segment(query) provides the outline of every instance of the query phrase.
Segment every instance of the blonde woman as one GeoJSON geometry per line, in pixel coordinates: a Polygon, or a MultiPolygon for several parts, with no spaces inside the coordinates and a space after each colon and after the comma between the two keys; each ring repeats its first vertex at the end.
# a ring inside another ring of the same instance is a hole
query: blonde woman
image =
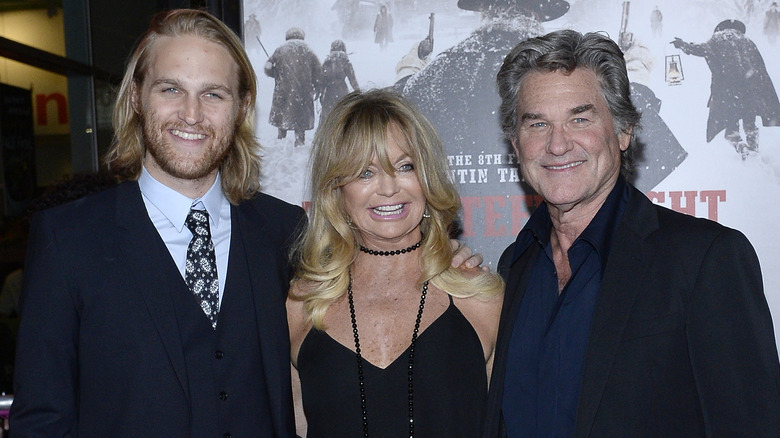
{"type": "Polygon", "coordinates": [[[441,142],[428,121],[408,101],[386,90],[375,90],[364,93],[350,93],[336,105],[316,134],[312,159],[312,206],[309,226],[297,244],[295,277],[287,304],[295,391],[300,435],[312,437],[378,436],[477,437],[485,402],[504,284],[498,276],[479,269],[463,270],[451,266],[453,252],[449,239],[460,204],[458,194],[449,179],[441,142]]]}

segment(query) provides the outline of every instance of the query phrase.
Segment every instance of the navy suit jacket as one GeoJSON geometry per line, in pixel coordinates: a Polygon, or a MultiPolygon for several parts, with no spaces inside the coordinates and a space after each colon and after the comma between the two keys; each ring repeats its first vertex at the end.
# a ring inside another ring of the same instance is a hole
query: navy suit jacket
{"type": "MultiPolygon", "coordinates": [[[[653,204],[640,192],[631,186],[628,204],[615,234],[600,289],[586,351],[575,423],[575,437],[780,437],[780,370],[770,312],[764,295],[760,267],[755,251],[743,234],[708,220],[695,218],[653,204]]],[[[505,376],[513,371],[506,367],[507,351],[517,313],[540,246],[534,245],[514,259],[514,243],[503,254],[498,269],[507,281],[489,397],[485,437],[505,437],[501,410],[505,376]]]]}
{"type": "MultiPolygon", "coordinates": [[[[190,428],[191,412],[188,375],[171,289],[181,285],[181,277],[166,247],[149,218],[137,182],[128,182],[93,196],[40,213],[33,222],[26,261],[16,365],[14,401],[11,414],[11,432],[14,437],[97,436],[157,436],[178,437],[201,436],[190,428]]],[[[304,210],[260,193],[255,198],[231,207],[231,239],[226,293],[239,288],[250,289],[257,323],[247,324],[259,337],[263,369],[243,379],[264,379],[268,394],[257,394],[268,399],[271,411],[255,413],[271,417],[276,437],[295,437],[290,381],[288,331],[285,314],[285,300],[291,273],[287,257],[289,246],[304,218],[304,210]],[[231,267],[238,247],[245,256],[248,275],[232,275],[231,267]]]]}

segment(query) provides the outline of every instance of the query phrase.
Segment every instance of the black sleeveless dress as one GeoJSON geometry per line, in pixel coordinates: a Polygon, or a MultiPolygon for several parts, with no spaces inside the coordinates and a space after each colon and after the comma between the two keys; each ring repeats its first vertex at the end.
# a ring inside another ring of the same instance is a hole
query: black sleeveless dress
{"type": "MultiPolygon", "coordinates": [[[[482,346],[476,332],[450,299],[450,306],[418,338],[413,372],[415,436],[419,438],[441,437],[454,438],[474,438],[479,436],[479,428],[487,398],[487,380],[482,346]]],[[[355,353],[337,342],[324,332],[312,328],[302,343],[298,358],[298,369],[300,376],[305,415],[308,423],[308,438],[350,438],[363,436],[357,366],[355,353]]],[[[408,436],[407,350],[385,369],[378,368],[363,359],[369,437],[398,438],[408,436]]]]}

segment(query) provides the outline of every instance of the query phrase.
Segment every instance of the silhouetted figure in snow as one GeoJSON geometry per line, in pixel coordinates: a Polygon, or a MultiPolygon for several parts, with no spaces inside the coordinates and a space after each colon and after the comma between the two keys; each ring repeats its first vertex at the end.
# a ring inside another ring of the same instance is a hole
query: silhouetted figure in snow
{"type": "Polygon", "coordinates": [[[322,67],[317,57],[304,41],[305,34],[301,29],[293,27],[286,32],[286,42],[273,53],[266,63],[264,69],[266,75],[275,79],[275,85],[269,119],[270,124],[278,128],[278,139],[286,138],[287,130],[295,130],[295,145],[300,146],[304,144],[305,138],[305,130],[311,130],[314,126],[314,107],[313,100],[316,92],[319,88],[322,67]]]}
{"type": "Polygon", "coordinates": [[[388,13],[386,5],[382,5],[380,9],[380,13],[377,15],[373,29],[375,34],[375,42],[380,45],[380,49],[384,50],[389,42],[393,42],[393,36],[392,32],[393,24],[393,20],[392,15],[388,13]]]}
{"type": "Polygon", "coordinates": [[[710,109],[706,133],[706,139],[709,143],[718,133],[725,130],[725,137],[743,158],[757,153],[759,132],[756,122],[756,117],[761,117],[764,126],[780,126],[780,103],[774,87],[766,69],[762,56],[753,42],[745,36],[745,24],[737,20],[725,20],[717,25],[712,36],[707,42],[699,44],[689,43],[677,38],[671,43],[677,48],[690,55],[704,57],[712,73],[711,93],[708,105],[710,109]],[[745,142],[740,132],[740,119],[745,135],[745,142]]]}
{"type": "Polygon", "coordinates": [[[776,2],[773,2],[770,7],[765,14],[763,26],[763,30],[768,40],[771,44],[775,43],[778,35],[780,32],[780,11],[778,11],[778,7],[776,2]]]}
{"type": "Polygon", "coordinates": [[[653,36],[657,37],[662,34],[662,24],[663,16],[657,5],[651,13],[650,20],[653,36]]]}
{"type": "Polygon", "coordinates": [[[322,66],[322,76],[320,97],[319,97],[321,105],[320,122],[325,119],[338,100],[349,92],[345,79],[349,81],[353,91],[359,91],[359,86],[351,63],[346,52],[346,48],[345,43],[341,40],[334,40],[331,45],[331,50],[329,54],[325,59],[322,66]]]}

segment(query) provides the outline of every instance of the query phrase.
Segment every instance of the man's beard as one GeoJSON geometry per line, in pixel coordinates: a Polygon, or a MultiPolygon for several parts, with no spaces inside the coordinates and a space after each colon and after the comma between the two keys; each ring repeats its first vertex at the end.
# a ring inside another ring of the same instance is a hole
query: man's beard
{"type": "Polygon", "coordinates": [[[228,132],[224,130],[218,131],[209,126],[198,127],[198,131],[205,133],[209,142],[204,149],[198,151],[198,156],[183,153],[172,146],[166,137],[171,129],[176,129],[186,132],[193,128],[174,123],[167,123],[163,125],[155,122],[154,114],[150,117],[142,119],[144,143],[147,151],[154,159],[157,165],[166,173],[176,178],[191,180],[203,178],[219,167],[233,146],[235,137],[235,131],[228,132]]]}

